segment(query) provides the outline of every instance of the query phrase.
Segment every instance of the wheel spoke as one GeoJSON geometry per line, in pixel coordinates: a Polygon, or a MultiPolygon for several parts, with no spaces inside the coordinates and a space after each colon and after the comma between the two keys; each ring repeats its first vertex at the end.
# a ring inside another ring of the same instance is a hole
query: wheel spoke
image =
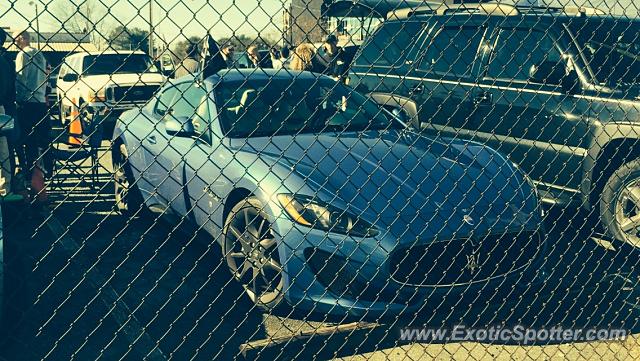
{"type": "Polygon", "coordinates": [[[260,272],[258,267],[252,267],[253,272],[252,277],[252,287],[253,291],[257,298],[259,297],[259,293],[257,287],[257,283],[256,281],[258,277],[260,272]]]}
{"type": "Polygon", "coordinates": [[[266,238],[259,241],[259,243],[260,247],[264,250],[267,250],[276,244],[275,238],[271,237],[273,238],[266,238]]]}
{"type": "Polygon", "coordinates": [[[268,268],[274,271],[279,273],[282,272],[282,268],[280,264],[271,258],[269,258],[268,257],[267,262],[265,262],[263,266],[264,268],[268,268]]]}
{"type": "Polygon", "coordinates": [[[627,232],[627,233],[636,228],[640,226],[640,214],[636,215],[628,218],[626,218],[621,222],[620,227],[622,231],[627,232]]]}
{"type": "Polygon", "coordinates": [[[241,269],[240,269],[236,272],[237,276],[238,279],[242,279],[247,273],[248,270],[252,268],[250,263],[248,261],[244,261],[243,263],[242,261],[241,269]]]}
{"type": "Polygon", "coordinates": [[[627,195],[629,199],[636,207],[640,207],[640,187],[635,185],[633,186],[628,186],[625,190],[625,195],[627,195]]]}
{"type": "Polygon", "coordinates": [[[233,226],[230,225],[228,228],[234,235],[238,240],[241,240],[243,238],[243,234],[237,229],[233,226]]]}
{"type": "Polygon", "coordinates": [[[259,238],[261,238],[264,233],[263,234],[263,229],[266,223],[266,219],[262,218],[262,219],[258,228],[257,229],[258,233],[257,233],[259,238]]]}

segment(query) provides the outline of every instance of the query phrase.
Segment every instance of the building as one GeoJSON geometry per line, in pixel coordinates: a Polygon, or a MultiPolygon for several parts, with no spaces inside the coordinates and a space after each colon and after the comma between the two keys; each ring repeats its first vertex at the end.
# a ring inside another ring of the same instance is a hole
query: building
{"type": "MultiPolygon", "coordinates": [[[[341,45],[360,44],[391,10],[402,8],[437,4],[431,0],[292,0],[290,8],[284,12],[283,17],[285,39],[289,44],[294,46],[303,42],[318,43],[328,34],[333,34],[338,36],[341,45]]],[[[441,0],[441,3],[448,0],[441,0]]]]}
{"type": "Polygon", "coordinates": [[[327,33],[326,23],[323,19],[322,9],[323,7],[323,0],[292,0],[289,9],[284,11],[284,28],[285,40],[289,46],[295,46],[304,42],[316,43],[321,41],[327,33]]]}
{"type": "MultiPolygon", "coordinates": [[[[43,32],[38,34],[31,32],[32,38],[31,45],[35,48],[40,49],[54,72],[56,72],[64,57],[70,54],[83,51],[97,51],[96,46],[90,40],[90,34],[80,33],[54,32],[43,32]]],[[[10,55],[15,56],[18,50],[14,43],[12,38],[8,38],[4,46],[10,55]]],[[[6,28],[2,28],[11,36],[13,30],[6,28]]]]}

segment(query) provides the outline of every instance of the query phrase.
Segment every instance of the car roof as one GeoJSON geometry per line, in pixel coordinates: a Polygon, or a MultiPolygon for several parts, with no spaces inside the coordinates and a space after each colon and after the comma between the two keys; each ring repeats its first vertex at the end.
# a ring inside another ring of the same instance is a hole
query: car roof
{"type": "Polygon", "coordinates": [[[138,50],[133,51],[129,50],[106,50],[102,51],[87,51],[75,53],[68,56],[69,57],[76,57],[96,55],[115,55],[113,54],[122,55],[138,54],[145,55],[147,54],[142,51],[138,50]]]}
{"type": "Polygon", "coordinates": [[[224,69],[216,74],[209,77],[207,81],[214,83],[223,82],[229,82],[253,80],[291,80],[295,79],[310,80],[316,80],[320,78],[332,79],[324,75],[305,71],[296,71],[285,69],[224,69]]]}

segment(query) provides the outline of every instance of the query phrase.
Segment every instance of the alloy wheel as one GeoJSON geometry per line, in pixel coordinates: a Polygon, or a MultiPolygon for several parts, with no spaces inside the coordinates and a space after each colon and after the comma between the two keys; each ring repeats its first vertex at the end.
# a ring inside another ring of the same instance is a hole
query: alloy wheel
{"type": "Polygon", "coordinates": [[[275,307],[282,297],[284,285],[283,270],[278,256],[276,241],[266,214],[247,202],[243,202],[241,207],[235,207],[228,218],[225,228],[225,255],[227,264],[235,279],[241,283],[246,293],[256,305],[267,309],[275,307]]]}
{"type": "Polygon", "coordinates": [[[625,185],[620,192],[617,198],[615,206],[615,217],[617,225],[620,231],[625,236],[625,241],[635,246],[640,246],[640,179],[634,179],[625,185]]]}

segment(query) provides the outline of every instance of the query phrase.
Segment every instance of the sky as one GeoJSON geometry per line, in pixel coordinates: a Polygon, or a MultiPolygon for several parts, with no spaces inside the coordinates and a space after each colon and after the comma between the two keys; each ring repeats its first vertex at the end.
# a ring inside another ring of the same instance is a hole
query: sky
{"type": "MultiPolygon", "coordinates": [[[[250,35],[259,33],[263,36],[278,33],[283,23],[283,10],[288,7],[290,0],[153,0],[155,5],[153,10],[155,32],[168,43],[174,43],[188,36],[202,36],[210,28],[212,34],[218,38],[229,36],[233,33],[250,35]]],[[[35,7],[29,3],[37,3],[40,14],[39,23],[41,31],[59,31],[61,22],[50,15],[60,9],[61,4],[78,4],[88,1],[98,4],[99,11],[108,12],[101,21],[105,32],[120,24],[124,24],[130,27],[149,28],[149,0],[5,0],[0,0],[0,26],[15,28],[26,28],[29,24],[29,20],[35,19],[35,7]]],[[[559,4],[586,5],[608,9],[613,8],[616,13],[626,12],[627,16],[639,16],[640,0],[502,0],[503,2],[524,1],[537,1],[548,4],[559,4]]]]}
{"type": "MultiPolygon", "coordinates": [[[[209,29],[218,37],[230,36],[234,31],[241,34],[276,33],[283,25],[283,10],[288,7],[290,0],[154,0],[153,14],[155,29],[154,33],[158,34],[168,42],[175,39],[180,40],[187,36],[202,35],[209,29]]],[[[35,19],[35,4],[38,4],[40,31],[59,31],[61,22],[50,14],[57,14],[62,4],[81,4],[86,1],[93,1],[100,12],[107,13],[102,21],[107,30],[121,24],[145,29],[149,29],[149,0],[0,0],[0,26],[14,28],[24,28],[29,26],[29,20],[35,19]]]]}

